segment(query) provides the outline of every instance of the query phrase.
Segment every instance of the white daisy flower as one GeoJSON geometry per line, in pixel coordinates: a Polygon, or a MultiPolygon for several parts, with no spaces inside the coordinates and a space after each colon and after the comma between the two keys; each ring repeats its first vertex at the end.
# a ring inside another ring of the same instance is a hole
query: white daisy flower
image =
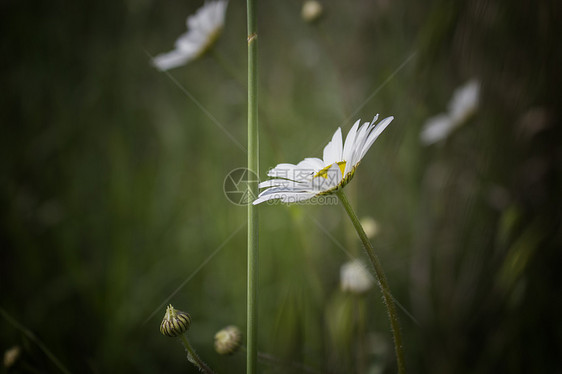
{"type": "Polygon", "coordinates": [[[259,188],[266,188],[253,203],[254,205],[273,199],[278,199],[282,202],[287,203],[301,202],[310,199],[315,196],[329,194],[341,188],[351,180],[358,165],[377,138],[392,121],[395,117],[389,117],[376,124],[378,113],[371,122],[366,122],[360,127],[360,119],[355,123],[349,132],[344,144],[342,140],[342,130],[338,128],[332,139],[324,149],[323,154],[323,159],[317,158],[306,158],[297,165],[285,163],[279,164],[268,172],[269,177],[275,178],[259,184],[259,188]]]}
{"type": "Polygon", "coordinates": [[[480,83],[476,80],[471,80],[463,86],[455,90],[452,98],[449,104],[449,114],[453,122],[458,123],[462,123],[478,109],[480,89],[480,83]]]}
{"type": "Polygon", "coordinates": [[[448,137],[453,131],[464,123],[478,108],[480,89],[480,83],[476,80],[471,80],[466,84],[456,89],[453,94],[448,106],[448,113],[442,113],[427,120],[420,134],[420,141],[425,145],[430,145],[438,142],[448,137]]]}
{"type": "Polygon", "coordinates": [[[188,17],[186,22],[188,31],[180,36],[175,43],[175,49],[169,52],[158,55],[153,60],[153,64],[159,69],[163,71],[171,69],[182,65],[203,55],[214,43],[220,34],[224,24],[227,5],[227,0],[217,0],[219,1],[206,2],[204,6],[198,9],[194,15],[188,17]]]}
{"type": "Polygon", "coordinates": [[[374,282],[373,278],[362,262],[356,259],[352,261],[348,262],[341,266],[340,271],[340,286],[342,291],[361,294],[369,290],[373,286],[374,282]]]}

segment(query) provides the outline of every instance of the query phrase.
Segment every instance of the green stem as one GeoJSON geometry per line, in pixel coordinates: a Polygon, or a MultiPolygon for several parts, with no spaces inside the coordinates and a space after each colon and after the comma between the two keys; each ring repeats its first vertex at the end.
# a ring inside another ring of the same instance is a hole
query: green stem
{"type": "Polygon", "coordinates": [[[214,373],[200,358],[196,353],[185,335],[186,334],[181,334],[180,336],[182,340],[184,346],[188,353],[188,360],[194,364],[202,371],[209,374],[214,374],[214,373]]]}
{"type": "MultiPolygon", "coordinates": [[[[258,195],[258,181],[249,181],[248,186],[248,196],[250,197],[248,205],[248,233],[247,264],[248,268],[247,291],[247,374],[257,374],[257,339],[258,317],[257,313],[258,299],[258,220],[257,207],[252,204],[252,200],[258,195]]],[[[257,0],[247,0],[248,56],[248,169],[258,175],[259,167],[258,111],[258,86],[257,82],[258,74],[258,49],[257,16],[256,10],[257,0]]]]}
{"type": "Polygon", "coordinates": [[[359,220],[345,194],[343,189],[339,189],[336,193],[339,199],[342,203],[356,230],[371,261],[373,265],[378,282],[381,289],[389,317],[394,340],[395,350],[399,374],[405,373],[405,366],[401,335],[399,321],[394,302],[381,264],[375,253],[374,249],[362,227],[359,220]]]}

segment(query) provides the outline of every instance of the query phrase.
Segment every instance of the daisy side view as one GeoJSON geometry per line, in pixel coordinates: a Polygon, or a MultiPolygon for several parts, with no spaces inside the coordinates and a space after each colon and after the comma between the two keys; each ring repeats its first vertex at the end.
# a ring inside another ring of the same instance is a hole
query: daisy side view
{"type": "Polygon", "coordinates": [[[285,203],[298,203],[320,195],[324,195],[333,193],[345,186],[353,177],[356,169],[362,159],[378,137],[392,121],[393,117],[386,118],[377,124],[378,114],[370,123],[366,122],[360,127],[360,119],[355,123],[349,132],[343,144],[341,127],[337,129],[332,138],[323,150],[323,159],[317,158],[306,158],[297,164],[280,163],[268,172],[268,176],[274,178],[259,184],[259,188],[265,188],[253,203],[254,205],[275,199],[285,203]]]}
{"type": "Polygon", "coordinates": [[[344,192],[344,187],[353,177],[360,162],[375,141],[395,118],[389,116],[377,124],[378,114],[371,122],[367,122],[360,126],[360,119],[354,124],[343,143],[341,128],[337,129],[331,140],[324,149],[322,158],[306,158],[296,165],[287,163],[279,164],[268,172],[268,176],[274,178],[259,184],[259,188],[264,189],[253,203],[255,205],[271,200],[279,200],[285,203],[296,203],[308,200],[314,197],[333,193],[337,195],[353,224],[372,263],[388,314],[394,339],[395,351],[399,373],[405,373],[405,367],[400,327],[395,305],[384,271],[371,243],[344,192]]]}
{"type": "Polygon", "coordinates": [[[175,43],[175,49],[169,52],[157,55],[153,60],[153,65],[162,71],[164,71],[181,66],[200,57],[211,48],[219,36],[224,25],[226,11],[228,3],[226,0],[217,0],[219,1],[206,2],[195,14],[188,17],[186,22],[188,31],[180,36],[175,43]]]}

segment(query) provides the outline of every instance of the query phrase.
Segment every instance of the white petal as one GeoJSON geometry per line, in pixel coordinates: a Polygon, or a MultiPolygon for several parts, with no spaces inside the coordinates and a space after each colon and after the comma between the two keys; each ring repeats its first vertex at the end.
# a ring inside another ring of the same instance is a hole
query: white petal
{"type": "Polygon", "coordinates": [[[335,162],[342,161],[342,137],[341,128],[338,128],[334,134],[332,139],[324,149],[323,156],[323,160],[325,165],[329,165],[335,162]]]}
{"type": "Polygon", "coordinates": [[[228,3],[227,1],[218,1],[212,4],[215,6],[213,7],[212,8],[208,15],[210,21],[215,24],[223,24],[224,22],[226,10],[228,3]]]}
{"type": "Polygon", "coordinates": [[[182,35],[176,40],[175,45],[176,49],[181,51],[185,54],[190,54],[196,56],[199,52],[204,42],[202,38],[195,36],[193,32],[189,32],[182,35]]]}
{"type": "Polygon", "coordinates": [[[191,54],[187,54],[182,51],[178,50],[173,50],[173,51],[166,53],[158,55],[153,59],[153,63],[159,70],[163,71],[167,70],[183,65],[195,57],[191,54]]]}
{"type": "Polygon", "coordinates": [[[280,163],[270,170],[268,171],[267,175],[271,177],[275,177],[288,178],[288,172],[298,167],[296,165],[288,163],[280,163]]]}
{"type": "Polygon", "coordinates": [[[274,177],[288,179],[295,181],[304,181],[308,180],[313,176],[315,172],[313,167],[311,166],[306,167],[302,165],[303,160],[299,165],[295,165],[287,163],[279,164],[274,168],[269,171],[267,175],[270,177],[274,177]]]}
{"type": "Polygon", "coordinates": [[[307,189],[297,189],[278,187],[272,187],[261,192],[258,196],[259,197],[274,196],[272,195],[279,196],[289,193],[311,193],[311,191],[307,189]]]}
{"type": "Polygon", "coordinates": [[[375,127],[369,135],[363,147],[359,160],[360,161],[364,156],[378,137],[387,127],[393,120],[395,118],[392,116],[386,118],[379,123],[375,127]]]}
{"type": "Polygon", "coordinates": [[[304,201],[309,199],[315,196],[316,194],[317,193],[313,193],[307,192],[309,193],[286,193],[282,195],[281,200],[282,202],[287,203],[296,203],[304,201]]]}
{"type": "MultiPolygon", "coordinates": [[[[312,192],[311,184],[309,182],[301,183],[293,182],[294,184],[290,183],[284,184],[280,183],[279,185],[274,185],[262,191],[258,196],[262,196],[279,193],[296,192],[300,193],[305,192],[312,192]]],[[[263,186],[259,187],[262,188],[267,187],[266,182],[262,182],[263,186]]],[[[286,182],[292,182],[291,180],[286,182]]]]}
{"type": "Polygon", "coordinates": [[[318,168],[318,164],[314,158],[305,158],[305,159],[300,162],[299,161],[298,167],[301,171],[314,173],[322,168],[323,168],[323,163],[320,167],[320,169],[318,168]]]}
{"type": "Polygon", "coordinates": [[[207,2],[203,7],[199,8],[195,14],[189,17],[186,22],[188,29],[194,28],[207,30],[208,31],[214,30],[218,27],[220,27],[224,24],[225,12],[226,14],[227,1],[217,1],[213,2],[207,2]]]}
{"type": "Polygon", "coordinates": [[[479,100],[480,84],[477,80],[471,80],[460,88],[456,89],[449,104],[449,115],[455,124],[462,122],[477,109],[479,100]]]}
{"type": "Polygon", "coordinates": [[[343,150],[342,157],[343,160],[346,161],[346,166],[344,174],[345,176],[351,170],[353,166],[350,161],[353,154],[357,132],[360,122],[360,120],[357,120],[348,133],[343,150]]]}
{"type": "Polygon", "coordinates": [[[279,199],[280,198],[274,195],[268,195],[266,196],[262,196],[255,199],[252,204],[255,205],[259,204],[266,201],[275,199],[279,199]]]}
{"type": "Polygon", "coordinates": [[[308,187],[309,185],[307,183],[299,182],[294,181],[285,179],[271,179],[260,183],[258,187],[260,188],[279,187],[290,189],[296,189],[298,188],[303,189],[308,187]]]}
{"type": "MultiPolygon", "coordinates": [[[[350,164],[350,168],[353,168],[360,160],[360,155],[362,148],[365,143],[369,133],[369,131],[372,127],[370,123],[364,123],[359,129],[357,133],[355,142],[354,147],[351,151],[351,155],[350,159],[348,163],[350,164]]],[[[347,170],[347,164],[346,167],[347,170]]]]}
{"type": "Polygon", "coordinates": [[[322,159],[318,158],[305,158],[305,160],[309,162],[315,169],[315,173],[316,172],[324,168],[325,166],[325,165],[322,159]]]}
{"type": "Polygon", "coordinates": [[[253,206],[269,200],[279,199],[283,202],[288,203],[292,203],[304,201],[309,199],[315,196],[317,194],[306,192],[307,193],[293,192],[280,192],[276,193],[262,196],[261,194],[255,201],[254,199],[253,206]]]}

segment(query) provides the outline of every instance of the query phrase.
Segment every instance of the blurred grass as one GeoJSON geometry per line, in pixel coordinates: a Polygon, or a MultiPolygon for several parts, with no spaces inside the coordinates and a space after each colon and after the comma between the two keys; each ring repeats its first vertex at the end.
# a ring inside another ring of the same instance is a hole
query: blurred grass
{"type": "MultiPolygon", "coordinates": [[[[560,110],[561,52],[556,46],[561,8],[555,2],[493,1],[434,2],[428,5],[409,1],[325,2],[325,17],[312,26],[299,19],[301,2],[263,1],[260,6],[260,67],[261,175],[278,162],[297,162],[304,157],[318,156],[338,125],[347,130],[356,119],[392,115],[397,118],[371,149],[348,188],[360,216],[373,216],[382,227],[374,241],[396,298],[418,321],[401,314],[408,366],[411,372],[560,372],[557,354],[561,348],[560,256],[561,188],[560,110]],[[418,132],[426,118],[443,111],[453,90],[474,76],[482,80],[481,106],[476,116],[440,145],[422,147],[418,132]],[[415,57],[381,88],[381,84],[415,51],[415,57]],[[379,92],[354,115],[358,107],[378,88],[379,92]]],[[[151,68],[147,54],[165,52],[184,29],[185,17],[200,6],[201,2],[126,1],[122,2],[71,3],[6,1],[0,4],[1,74],[0,198],[1,202],[0,305],[40,339],[71,372],[197,372],[185,359],[181,345],[160,335],[157,329],[165,308],[146,320],[182,282],[194,275],[169,302],[193,316],[190,338],[203,359],[219,372],[243,372],[244,356],[220,357],[212,350],[212,335],[227,324],[245,324],[245,226],[245,210],[228,202],[221,187],[228,172],[245,164],[246,155],[165,75],[151,68]],[[220,247],[201,271],[192,274],[220,247]]],[[[339,290],[339,268],[348,258],[339,245],[354,254],[362,253],[339,206],[260,207],[261,235],[260,349],[277,357],[335,373],[359,372],[352,299],[339,290]]],[[[241,144],[245,144],[246,89],[209,55],[171,73],[241,144]]],[[[393,372],[388,323],[377,290],[365,296],[368,372],[393,372]]],[[[231,1],[217,50],[242,80],[245,75],[245,12],[243,2],[231,1]]],[[[56,368],[39,347],[6,320],[0,320],[0,349],[22,346],[22,357],[8,372],[57,372],[56,368]]],[[[262,372],[294,372],[294,368],[263,365],[262,372]]]]}

